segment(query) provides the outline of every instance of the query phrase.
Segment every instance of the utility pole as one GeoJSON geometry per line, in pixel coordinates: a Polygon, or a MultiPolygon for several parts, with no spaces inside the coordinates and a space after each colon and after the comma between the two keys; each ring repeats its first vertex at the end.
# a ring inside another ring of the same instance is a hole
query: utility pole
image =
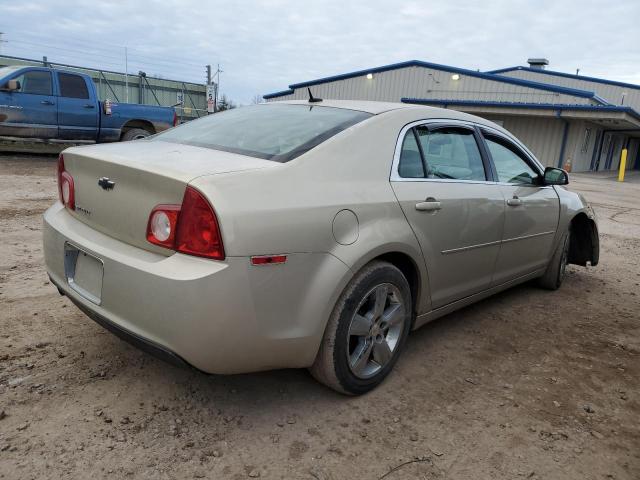
{"type": "Polygon", "coordinates": [[[214,85],[215,85],[214,94],[215,92],[214,99],[214,112],[217,112],[218,100],[218,96],[220,80],[220,74],[224,72],[220,69],[220,65],[218,63],[217,65],[217,69],[215,75],[216,81],[214,85]]]}
{"type": "Polygon", "coordinates": [[[124,48],[125,62],[125,79],[126,99],[126,103],[129,103],[129,95],[128,74],[128,53],[126,45],[124,48]]]}

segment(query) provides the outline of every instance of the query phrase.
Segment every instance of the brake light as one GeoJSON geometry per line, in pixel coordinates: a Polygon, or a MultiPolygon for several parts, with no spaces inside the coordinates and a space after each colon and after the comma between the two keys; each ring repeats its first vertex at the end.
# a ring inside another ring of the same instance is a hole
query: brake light
{"type": "Polygon", "coordinates": [[[178,122],[178,118],[177,113],[174,109],[173,121],[173,125],[174,127],[177,126],[178,122]]]}
{"type": "Polygon", "coordinates": [[[190,187],[186,187],[178,223],[176,239],[176,250],[183,253],[221,260],[225,258],[218,222],[212,207],[199,191],[190,187]]]}
{"type": "Polygon", "coordinates": [[[147,239],[150,243],[177,251],[186,254],[221,260],[225,258],[221,235],[215,212],[209,203],[200,192],[189,186],[185,190],[182,205],[158,205],[151,212],[147,227],[147,239]]]}
{"type": "Polygon", "coordinates": [[[58,160],[57,171],[58,183],[59,199],[64,206],[72,210],[75,210],[75,191],[73,178],[65,169],[63,154],[60,154],[58,160]]]}

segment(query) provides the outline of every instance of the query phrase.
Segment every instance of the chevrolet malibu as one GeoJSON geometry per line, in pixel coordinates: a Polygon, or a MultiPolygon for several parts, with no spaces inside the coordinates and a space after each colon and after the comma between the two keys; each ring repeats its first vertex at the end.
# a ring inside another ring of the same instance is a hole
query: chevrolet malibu
{"type": "Polygon", "coordinates": [[[291,101],[245,107],[206,117],[143,140],[123,144],[77,147],[65,150],[58,160],[59,201],[44,214],[45,264],[53,284],[94,321],[141,348],[173,363],[187,364],[207,373],[228,374],[280,368],[309,368],[315,379],[344,394],[363,394],[378,385],[392,370],[412,329],[516,284],[535,279],[541,286],[554,290],[562,284],[567,264],[596,265],[600,251],[594,212],[580,196],[565,189],[567,172],[542,166],[528,149],[511,134],[490,121],[454,111],[413,105],[356,101],[291,101]]]}

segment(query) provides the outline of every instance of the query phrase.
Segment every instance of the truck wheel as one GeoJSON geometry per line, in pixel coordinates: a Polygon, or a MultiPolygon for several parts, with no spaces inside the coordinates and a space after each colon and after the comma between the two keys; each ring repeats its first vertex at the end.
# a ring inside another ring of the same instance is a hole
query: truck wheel
{"type": "Polygon", "coordinates": [[[128,141],[141,139],[149,136],[152,134],[148,131],[143,129],[138,128],[134,128],[126,131],[121,137],[121,141],[128,141]]]}
{"type": "Polygon", "coordinates": [[[558,289],[564,280],[566,267],[568,263],[569,248],[570,246],[571,230],[569,229],[560,242],[543,276],[538,279],[538,285],[545,289],[554,290],[558,289]]]}
{"type": "Polygon", "coordinates": [[[387,262],[376,261],[369,264],[356,274],[340,297],[329,320],[319,351],[310,372],[320,382],[341,393],[355,395],[366,393],[381,383],[394,366],[406,341],[411,326],[412,306],[410,287],[405,277],[399,269],[387,262]]]}

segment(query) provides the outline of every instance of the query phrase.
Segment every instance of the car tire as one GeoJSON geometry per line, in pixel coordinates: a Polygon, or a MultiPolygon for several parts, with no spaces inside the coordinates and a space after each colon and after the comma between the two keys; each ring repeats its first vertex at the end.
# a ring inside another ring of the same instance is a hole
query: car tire
{"type": "Polygon", "coordinates": [[[568,262],[569,249],[571,238],[571,232],[570,229],[564,235],[555,252],[543,276],[538,279],[538,284],[543,288],[551,290],[555,290],[560,287],[564,279],[568,262]]]}
{"type": "Polygon", "coordinates": [[[340,297],[329,319],[319,351],[310,372],[320,382],[341,393],[351,395],[359,395],[370,391],[382,382],[392,369],[400,354],[411,328],[413,313],[411,291],[407,280],[401,271],[390,263],[375,260],[366,266],[354,276],[340,297]]]}
{"type": "Polygon", "coordinates": [[[121,141],[129,141],[136,140],[148,137],[152,134],[148,131],[140,128],[133,128],[126,131],[121,137],[121,141]]]}

